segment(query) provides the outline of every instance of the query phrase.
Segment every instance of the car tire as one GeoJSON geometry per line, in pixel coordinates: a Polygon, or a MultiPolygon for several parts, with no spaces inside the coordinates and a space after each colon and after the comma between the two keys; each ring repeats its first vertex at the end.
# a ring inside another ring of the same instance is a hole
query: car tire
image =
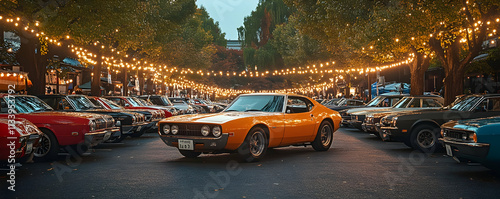
{"type": "Polygon", "coordinates": [[[421,125],[419,125],[414,128],[411,133],[410,138],[411,148],[419,150],[425,153],[431,153],[435,151],[439,148],[439,143],[438,139],[440,136],[440,128],[438,127],[433,126],[425,124],[421,125]]]}
{"type": "Polygon", "coordinates": [[[330,148],[333,141],[333,128],[330,122],[324,120],[321,124],[314,141],[311,143],[314,150],[319,151],[326,151],[330,148]]]}
{"type": "Polygon", "coordinates": [[[198,157],[201,153],[202,152],[197,152],[185,150],[179,150],[180,153],[187,158],[194,158],[198,157]]]}
{"type": "Polygon", "coordinates": [[[121,132],[120,131],[120,135],[116,137],[113,137],[105,141],[107,143],[119,143],[124,140],[127,136],[128,135],[125,135],[121,132]]]}
{"type": "Polygon", "coordinates": [[[266,132],[263,128],[259,127],[253,127],[249,132],[246,137],[244,141],[237,151],[239,155],[241,160],[245,162],[255,162],[261,160],[265,154],[267,150],[268,146],[268,140],[266,132]]]}
{"type": "Polygon", "coordinates": [[[40,147],[38,147],[34,153],[34,155],[33,159],[36,161],[46,161],[55,160],[57,157],[60,147],[58,142],[54,134],[49,130],[45,129],[40,129],[43,133],[42,137],[40,140],[40,147]]]}

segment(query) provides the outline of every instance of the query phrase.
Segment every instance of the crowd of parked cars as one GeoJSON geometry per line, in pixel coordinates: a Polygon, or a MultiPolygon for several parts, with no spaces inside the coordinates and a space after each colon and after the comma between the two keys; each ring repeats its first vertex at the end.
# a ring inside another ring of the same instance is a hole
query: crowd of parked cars
{"type": "Polygon", "coordinates": [[[437,95],[410,96],[406,95],[380,95],[366,103],[356,99],[332,99],[319,102],[303,96],[286,94],[255,94],[239,95],[230,105],[199,99],[173,98],[157,95],[90,97],[82,95],[46,95],[40,96],[0,94],[0,128],[9,130],[0,132],[0,161],[4,161],[10,156],[23,161],[32,158],[36,160],[52,160],[57,158],[57,154],[62,151],[84,153],[91,147],[104,142],[120,142],[127,137],[138,137],[148,132],[157,132],[165,144],[178,148],[181,154],[187,157],[196,157],[203,153],[237,152],[248,161],[260,160],[268,148],[295,145],[312,145],[317,151],[327,150],[331,144],[333,134],[340,126],[357,128],[362,131],[373,134],[383,141],[401,142],[407,146],[425,153],[431,153],[442,150],[459,162],[478,162],[489,168],[500,169],[500,94],[474,95],[458,96],[454,103],[444,107],[443,98],[437,95]],[[14,144],[8,145],[14,137],[18,141],[14,144]],[[222,112],[217,114],[200,114],[199,113],[216,113],[222,112]]]}
{"type": "MultiPolygon", "coordinates": [[[[339,111],[343,119],[342,123],[344,127],[356,128],[362,131],[373,134],[385,141],[402,142],[407,146],[425,153],[431,153],[445,149],[447,154],[459,162],[476,162],[495,170],[500,170],[500,130],[496,129],[500,126],[500,94],[487,94],[485,95],[466,95],[458,96],[450,106],[443,106],[443,98],[437,95],[410,96],[406,95],[385,95],[377,96],[365,105],[346,108],[339,111]]],[[[339,107],[332,107],[333,111],[339,107]]]]}
{"type": "Polygon", "coordinates": [[[38,96],[14,94],[0,94],[1,109],[0,114],[0,152],[0,161],[5,161],[14,157],[19,162],[30,160],[39,161],[53,160],[57,158],[59,152],[75,152],[80,155],[86,152],[89,148],[104,142],[118,143],[128,137],[139,137],[145,133],[151,132],[158,133],[157,123],[161,120],[175,115],[214,112],[221,111],[226,104],[216,104],[206,100],[192,100],[184,98],[169,98],[163,96],[153,95],[132,97],[128,96],[118,96],[96,97],[81,95],[46,95],[38,96]],[[170,99],[178,100],[177,105],[171,102],[170,99]]]}

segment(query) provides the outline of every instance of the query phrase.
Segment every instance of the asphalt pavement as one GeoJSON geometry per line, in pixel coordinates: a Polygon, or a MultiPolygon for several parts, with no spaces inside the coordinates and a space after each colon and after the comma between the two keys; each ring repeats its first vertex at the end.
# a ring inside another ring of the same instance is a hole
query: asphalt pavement
{"type": "Polygon", "coordinates": [[[0,170],[0,198],[235,198],[468,198],[494,198],[500,196],[500,174],[475,164],[459,164],[442,152],[426,154],[411,150],[402,143],[394,142],[383,142],[374,136],[350,128],[341,128],[334,135],[334,141],[331,149],[325,152],[316,152],[310,147],[286,147],[269,150],[262,161],[254,163],[241,163],[235,154],[204,154],[194,159],[185,158],[174,148],[166,146],[156,134],[146,134],[139,138],[129,138],[118,144],[103,144],[81,157],[60,153],[58,161],[25,164],[16,171],[16,192],[7,190],[7,170],[0,170]]]}

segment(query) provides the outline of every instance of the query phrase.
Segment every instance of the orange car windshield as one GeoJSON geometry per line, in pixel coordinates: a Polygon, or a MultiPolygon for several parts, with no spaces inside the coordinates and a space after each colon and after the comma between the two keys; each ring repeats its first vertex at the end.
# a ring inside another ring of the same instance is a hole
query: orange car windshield
{"type": "Polygon", "coordinates": [[[284,96],[261,95],[251,95],[249,96],[241,96],[232,104],[227,108],[225,112],[233,111],[242,112],[258,111],[267,112],[282,112],[284,100],[284,96]]]}

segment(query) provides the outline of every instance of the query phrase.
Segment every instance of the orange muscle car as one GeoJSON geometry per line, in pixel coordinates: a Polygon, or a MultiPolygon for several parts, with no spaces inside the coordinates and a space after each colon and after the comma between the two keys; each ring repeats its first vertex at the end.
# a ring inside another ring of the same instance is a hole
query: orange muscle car
{"type": "Polygon", "coordinates": [[[267,148],[295,145],[311,145],[316,151],[327,151],[330,147],[333,139],[333,134],[340,126],[341,118],[338,112],[332,110],[307,97],[293,94],[256,93],[254,94],[244,94],[235,99],[225,110],[219,113],[194,115],[184,115],[167,118],[159,122],[159,134],[162,140],[169,146],[177,147],[182,155],[191,158],[197,157],[202,153],[208,153],[237,152],[244,161],[250,162],[259,160],[265,155],[267,148]]]}

